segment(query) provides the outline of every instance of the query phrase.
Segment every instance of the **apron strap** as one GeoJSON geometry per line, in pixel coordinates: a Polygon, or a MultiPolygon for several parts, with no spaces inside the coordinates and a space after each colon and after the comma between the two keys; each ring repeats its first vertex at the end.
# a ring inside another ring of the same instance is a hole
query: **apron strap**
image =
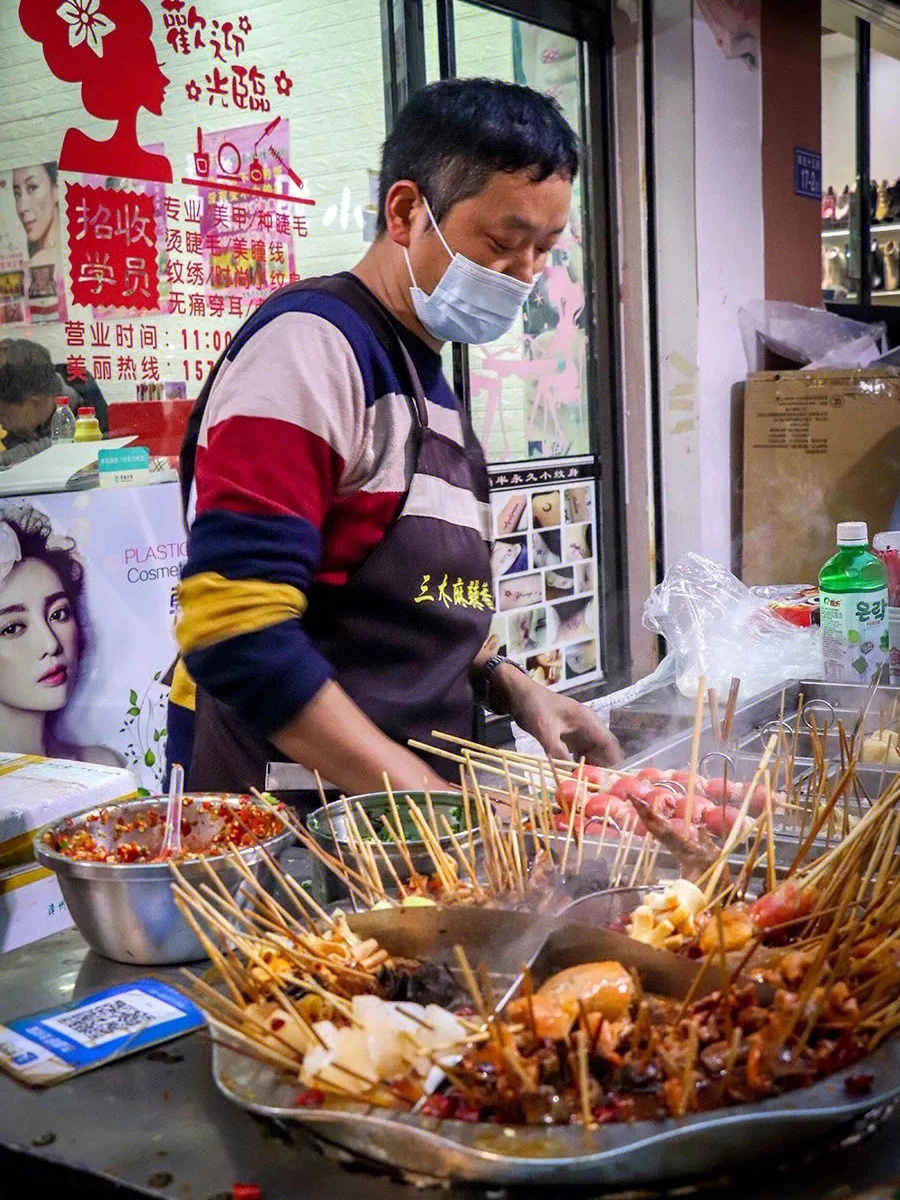
{"type": "MultiPolygon", "coordinates": [[[[395,321],[364,284],[348,271],[334,275],[312,278],[285,285],[266,299],[260,310],[277,298],[296,291],[311,290],[325,291],[343,301],[360,315],[371,328],[377,339],[389,356],[398,351],[408,374],[411,387],[413,416],[419,426],[424,429],[428,427],[427,408],[420,378],[395,321]]],[[[209,373],[198,395],[187,421],[179,461],[183,509],[186,520],[194,475],[197,446],[201,425],[213,383],[228,353],[226,346],[209,373]]]]}

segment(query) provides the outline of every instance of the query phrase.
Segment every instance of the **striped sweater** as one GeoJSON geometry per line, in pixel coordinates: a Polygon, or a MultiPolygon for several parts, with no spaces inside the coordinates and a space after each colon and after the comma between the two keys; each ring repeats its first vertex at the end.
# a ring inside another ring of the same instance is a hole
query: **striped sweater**
{"type": "MultiPolygon", "coordinates": [[[[252,316],[238,332],[214,382],[199,435],[194,476],[195,506],[180,594],[179,642],[188,672],[197,683],[266,735],[281,727],[300,711],[334,672],[302,625],[307,593],[313,583],[340,587],[378,544],[400,508],[412,474],[412,412],[404,369],[393,362],[366,322],[343,301],[324,292],[303,290],[283,295],[252,316]]],[[[442,372],[440,357],[411,333],[402,334],[423,385],[430,427],[460,443],[463,437],[459,405],[442,372]]]]}

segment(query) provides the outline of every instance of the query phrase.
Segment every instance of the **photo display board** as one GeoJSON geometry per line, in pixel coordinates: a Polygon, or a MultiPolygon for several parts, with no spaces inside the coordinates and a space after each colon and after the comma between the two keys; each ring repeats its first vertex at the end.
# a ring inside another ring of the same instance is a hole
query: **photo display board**
{"type": "Polygon", "coordinates": [[[495,653],[506,654],[537,680],[559,691],[602,678],[597,595],[598,552],[596,491],[592,479],[583,477],[578,466],[506,471],[494,475],[491,500],[493,537],[492,570],[496,609],[491,628],[495,653]]]}

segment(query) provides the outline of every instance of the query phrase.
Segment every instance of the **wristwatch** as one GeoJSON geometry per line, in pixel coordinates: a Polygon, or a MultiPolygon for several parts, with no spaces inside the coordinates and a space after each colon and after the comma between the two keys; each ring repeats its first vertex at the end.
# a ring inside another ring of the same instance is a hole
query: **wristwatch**
{"type": "Polygon", "coordinates": [[[506,709],[497,703],[494,697],[493,685],[495,673],[501,665],[506,664],[527,675],[526,671],[516,662],[500,655],[493,655],[485,661],[473,683],[473,690],[477,699],[483,704],[499,715],[504,713],[506,709]]]}

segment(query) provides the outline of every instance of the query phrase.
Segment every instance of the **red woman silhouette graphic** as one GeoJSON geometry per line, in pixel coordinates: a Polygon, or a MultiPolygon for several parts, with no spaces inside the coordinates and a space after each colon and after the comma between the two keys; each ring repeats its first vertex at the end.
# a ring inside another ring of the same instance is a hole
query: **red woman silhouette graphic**
{"type": "Polygon", "coordinates": [[[137,141],[137,114],[142,107],[159,116],[168,79],[160,68],[152,42],[152,17],[142,0],[48,0],[20,0],[19,19],[26,34],[41,45],[49,68],[58,80],[81,83],[84,108],[95,117],[118,122],[110,139],[99,142],[73,126],[67,130],[59,157],[60,170],[169,182],[174,178],[168,157],[145,150],[137,141]]]}

